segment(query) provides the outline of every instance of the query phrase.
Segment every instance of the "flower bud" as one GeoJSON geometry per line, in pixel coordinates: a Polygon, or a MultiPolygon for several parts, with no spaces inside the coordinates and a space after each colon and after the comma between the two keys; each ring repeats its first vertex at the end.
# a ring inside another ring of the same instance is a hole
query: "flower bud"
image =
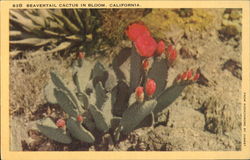
{"type": "Polygon", "coordinates": [[[136,100],[139,102],[143,102],[144,98],[144,91],[143,87],[139,86],[141,87],[137,87],[135,91],[136,96],[136,100]]]}
{"type": "Polygon", "coordinates": [[[187,78],[187,72],[184,72],[181,77],[181,80],[186,80],[187,78]]]}
{"type": "Polygon", "coordinates": [[[199,73],[196,73],[193,79],[193,81],[197,81],[199,79],[200,75],[199,73]]]}
{"type": "Polygon", "coordinates": [[[78,57],[79,59],[83,59],[85,57],[85,53],[83,52],[79,52],[78,57]]]}
{"type": "Polygon", "coordinates": [[[146,83],[146,92],[148,96],[151,96],[155,93],[156,89],[156,84],[154,80],[150,79],[148,79],[146,83]]]}
{"type": "Polygon", "coordinates": [[[165,50],[165,43],[163,41],[159,41],[159,43],[157,45],[156,54],[160,56],[165,50]]]}
{"type": "Polygon", "coordinates": [[[173,45],[169,45],[167,49],[166,56],[168,60],[168,61],[171,65],[175,60],[177,56],[177,52],[175,48],[174,49],[173,45]]]}
{"type": "Polygon", "coordinates": [[[58,119],[56,123],[56,126],[60,128],[64,128],[65,126],[65,120],[61,119],[58,119]]]}
{"type": "Polygon", "coordinates": [[[81,123],[83,122],[83,117],[80,115],[77,116],[77,121],[81,123]]]}
{"type": "Polygon", "coordinates": [[[175,78],[175,82],[179,82],[181,80],[182,76],[181,74],[177,74],[179,75],[175,78]]]}
{"type": "Polygon", "coordinates": [[[190,71],[187,71],[187,79],[190,80],[192,76],[192,70],[188,70],[190,71]]]}
{"type": "Polygon", "coordinates": [[[149,69],[149,63],[148,59],[145,59],[144,61],[143,59],[142,66],[145,72],[146,71],[149,69]]]}

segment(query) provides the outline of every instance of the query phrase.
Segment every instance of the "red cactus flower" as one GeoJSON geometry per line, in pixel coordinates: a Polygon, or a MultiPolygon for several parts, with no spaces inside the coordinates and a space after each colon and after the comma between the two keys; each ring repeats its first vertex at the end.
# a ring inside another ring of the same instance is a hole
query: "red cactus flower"
{"type": "Polygon", "coordinates": [[[157,46],[156,54],[160,56],[165,50],[165,43],[163,41],[159,41],[158,45],[157,46]]]}
{"type": "Polygon", "coordinates": [[[83,117],[80,115],[77,116],[77,121],[81,123],[83,122],[83,117]]]}
{"type": "Polygon", "coordinates": [[[154,38],[147,34],[142,34],[144,35],[139,36],[135,42],[135,46],[139,55],[146,57],[151,57],[153,56],[156,49],[157,48],[157,44],[154,38]]]}
{"type": "Polygon", "coordinates": [[[56,123],[56,126],[60,128],[63,128],[65,125],[65,120],[61,119],[58,119],[56,123]]]}
{"type": "Polygon", "coordinates": [[[183,75],[179,74],[178,75],[175,80],[176,81],[177,81],[181,80],[182,76],[183,75]]]}
{"type": "Polygon", "coordinates": [[[190,71],[187,71],[187,79],[190,80],[192,76],[192,70],[188,70],[190,71]]]}
{"type": "Polygon", "coordinates": [[[185,72],[184,72],[181,77],[181,80],[186,80],[187,78],[187,74],[189,73],[185,72]]]}
{"type": "Polygon", "coordinates": [[[197,81],[199,79],[200,75],[199,73],[196,73],[193,79],[193,81],[197,81]]]}
{"type": "Polygon", "coordinates": [[[130,40],[135,42],[139,36],[143,35],[144,34],[148,35],[149,37],[150,35],[150,33],[148,29],[145,25],[139,23],[135,23],[130,25],[129,25],[126,30],[125,32],[126,34],[130,40]]]}
{"type": "Polygon", "coordinates": [[[156,84],[154,80],[150,79],[148,79],[146,83],[146,92],[148,96],[151,96],[155,93],[156,89],[156,84]]]}
{"type": "Polygon", "coordinates": [[[174,49],[173,45],[169,45],[167,49],[166,56],[167,57],[169,62],[171,63],[174,62],[177,56],[177,52],[175,48],[174,49]]]}
{"type": "Polygon", "coordinates": [[[79,52],[78,57],[79,59],[83,59],[85,57],[85,53],[83,52],[79,52]]]}
{"type": "Polygon", "coordinates": [[[149,63],[148,59],[145,59],[144,61],[143,59],[142,66],[145,71],[147,71],[149,67],[149,63]]]}
{"type": "Polygon", "coordinates": [[[139,102],[143,102],[144,98],[144,91],[143,87],[140,86],[136,88],[135,92],[136,96],[136,100],[139,102]]]}

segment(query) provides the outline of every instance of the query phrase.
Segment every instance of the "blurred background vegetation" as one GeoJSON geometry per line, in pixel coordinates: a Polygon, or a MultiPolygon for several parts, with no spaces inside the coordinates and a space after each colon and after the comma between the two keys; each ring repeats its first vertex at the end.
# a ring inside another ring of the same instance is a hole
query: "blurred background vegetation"
{"type": "MultiPolygon", "coordinates": [[[[23,51],[33,51],[35,55],[35,51],[50,53],[60,52],[64,55],[68,55],[77,52],[82,51],[86,52],[87,56],[94,55],[116,54],[115,48],[122,45],[121,44],[126,38],[124,34],[124,31],[129,24],[133,22],[140,21],[144,23],[149,28],[153,35],[158,40],[168,41],[171,36],[181,30],[182,32],[189,33],[200,33],[208,30],[215,26],[214,21],[217,17],[208,10],[210,9],[194,9],[186,8],[184,9],[34,9],[10,10],[10,53],[11,57],[16,57],[25,56],[23,51]]],[[[230,34],[235,34],[234,29],[237,34],[239,29],[229,28],[230,34]]],[[[237,18],[242,14],[233,12],[233,17],[237,18]]],[[[223,34],[228,31],[224,26],[223,34]]],[[[225,12],[230,13],[227,9],[225,12]]]]}

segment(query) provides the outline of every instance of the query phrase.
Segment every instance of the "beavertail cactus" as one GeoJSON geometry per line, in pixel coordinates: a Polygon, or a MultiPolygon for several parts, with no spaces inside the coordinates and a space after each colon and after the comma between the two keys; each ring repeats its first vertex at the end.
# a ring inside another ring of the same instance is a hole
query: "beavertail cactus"
{"type": "Polygon", "coordinates": [[[173,66],[177,56],[177,51],[171,43],[166,49],[165,42],[161,40],[157,43],[146,26],[141,23],[135,23],[128,26],[125,32],[128,37],[133,43],[132,49],[128,49],[116,56],[112,63],[113,70],[100,62],[92,63],[84,57],[85,53],[79,52],[76,59],[73,63],[73,73],[72,77],[75,87],[70,89],[64,79],[54,72],[51,72],[51,80],[45,88],[45,94],[48,102],[59,105],[67,115],[65,119],[59,119],[55,124],[49,117],[38,124],[40,130],[43,134],[56,141],[63,143],[71,143],[71,136],[85,143],[94,143],[97,136],[108,133],[113,134],[114,139],[118,141],[120,136],[125,135],[138,128],[145,127],[154,126],[155,116],[176,100],[186,86],[193,84],[199,79],[199,73],[196,73],[191,69],[177,75],[171,86],[167,88],[168,69],[173,66]]]}

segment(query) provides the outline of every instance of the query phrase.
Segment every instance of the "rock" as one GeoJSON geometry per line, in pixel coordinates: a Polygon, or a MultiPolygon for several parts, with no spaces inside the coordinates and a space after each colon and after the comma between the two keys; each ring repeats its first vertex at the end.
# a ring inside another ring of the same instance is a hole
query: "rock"
{"type": "Polygon", "coordinates": [[[205,120],[203,115],[199,112],[194,110],[195,109],[185,107],[177,106],[179,107],[174,106],[170,106],[169,109],[169,115],[168,119],[167,126],[175,128],[185,128],[185,127],[189,128],[193,128],[201,130],[203,130],[205,125],[205,120]],[[188,122],[187,120],[188,118],[188,122]]]}
{"type": "Polygon", "coordinates": [[[208,151],[218,151],[235,150],[235,146],[232,141],[227,137],[225,136],[219,137],[210,133],[199,130],[192,128],[185,127],[183,128],[173,128],[160,126],[156,128],[155,129],[155,130],[148,135],[149,137],[147,141],[147,143],[149,143],[150,150],[159,150],[163,151],[164,150],[185,151],[201,151],[199,150],[208,151]]]}
{"type": "Polygon", "coordinates": [[[236,116],[232,109],[232,107],[228,104],[227,104],[217,97],[210,97],[203,105],[201,110],[204,112],[205,116],[205,129],[213,133],[219,134],[223,134],[226,132],[228,132],[234,129],[236,125],[236,121],[235,118],[236,116]]]}
{"type": "Polygon", "coordinates": [[[230,17],[232,20],[239,19],[241,16],[241,11],[237,10],[232,10],[231,14],[230,12],[230,17]]]}
{"type": "Polygon", "coordinates": [[[193,57],[193,53],[191,49],[187,47],[183,47],[180,49],[180,53],[181,57],[185,59],[186,58],[192,58],[193,57]]]}
{"type": "Polygon", "coordinates": [[[224,19],[228,19],[229,18],[229,14],[224,14],[223,17],[224,19]]]}

